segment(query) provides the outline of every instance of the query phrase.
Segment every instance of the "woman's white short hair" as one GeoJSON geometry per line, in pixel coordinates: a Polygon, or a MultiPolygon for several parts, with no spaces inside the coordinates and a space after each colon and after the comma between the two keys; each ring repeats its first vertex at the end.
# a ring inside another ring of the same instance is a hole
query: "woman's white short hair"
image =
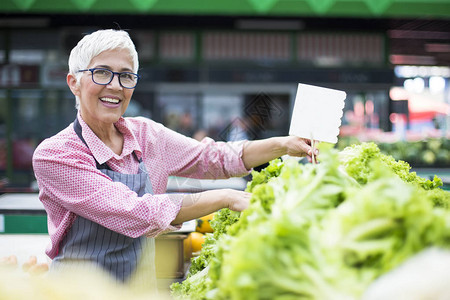
{"type": "MultiPolygon", "coordinates": [[[[133,66],[133,72],[137,73],[139,67],[138,56],[135,46],[129,35],[126,31],[120,30],[107,29],[105,30],[99,30],[85,36],[84,36],[72,50],[70,54],[68,63],[69,65],[69,74],[72,74],[77,80],[77,84],[79,84],[82,74],[79,70],[87,69],[92,59],[101,53],[105,51],[119,49],[124,49],[129,51],[133,66]]],[[[76,108],[79,109],[80,100],[76,96],[76,108]]]]}

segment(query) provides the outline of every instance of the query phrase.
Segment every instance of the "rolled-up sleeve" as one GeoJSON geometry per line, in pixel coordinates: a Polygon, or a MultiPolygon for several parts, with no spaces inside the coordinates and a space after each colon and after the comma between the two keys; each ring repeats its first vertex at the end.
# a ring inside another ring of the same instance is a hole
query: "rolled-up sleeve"
{"type": "Polygon", "coordinates": [[[244,165],[242,158],[243,147],[246,141],[232,142],[217,142],[212,139],[207,137],[200,141],[184,136],[168,129],[164,129],[160,134],[162,135],[160,140],[164,141],[162,152],[167,154],[167,159],[166,164],[169,169],[169,175],[180,176],[202,179],[223,179],[233,177],[241,177],[246,175],[250,172],[244,165]]]}

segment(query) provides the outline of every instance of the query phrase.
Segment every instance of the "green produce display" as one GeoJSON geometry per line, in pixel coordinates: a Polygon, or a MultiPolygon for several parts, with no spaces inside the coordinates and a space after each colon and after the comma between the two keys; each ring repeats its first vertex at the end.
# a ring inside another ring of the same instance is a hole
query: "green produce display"
{"type": "Polygon", "coordinates": [[[253,193],[249,208],[240,214],[224,209],[217,213],[211,224],[215,233],[207,235],[205,244],[199,256],[193,259],[187,280],[171,285],[173,296],[177,299],[360,299],[367,288],[377,278],[398,266],[412,256],[430,247],[450,248],[450,193],[439,188],[442,183],[436,176],[433,180],[424,179],[411,172],[408,164],[382,153],[375,143],[361,143],[339,151],[326,144],[322,144],[319,164],[300,164],[294,160],[274,160],[261,172],[253,172],[253,180],[248,185],[247,190],[253,193]]]}
{"type": "MultiPolygon", "coordinates": [[[[429,138],[418,141],[399,141],[391,143],[383,142],[377,142],[378,146],[383,153],[390,155],[397,160],[402,160],[408,162],[411,166],[421,168],[427,167],[446,168],[450,168],[450,139],[444,138],[429,138]]],[[[355,138],[340,138],[337,147],[341,150],[350,145],[361,143],[355,138]]]]}

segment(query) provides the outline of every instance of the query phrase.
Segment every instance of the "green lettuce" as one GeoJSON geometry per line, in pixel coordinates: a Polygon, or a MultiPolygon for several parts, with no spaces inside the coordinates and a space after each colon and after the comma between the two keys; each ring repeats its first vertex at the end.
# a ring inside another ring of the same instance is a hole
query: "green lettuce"
{"type": "Polygon", "coordinates": [[[240,214],[221,209],[214,225],[218,233],[211,234],[199,257],[200,262],[193,262],[189,276],[184,282],[173,287],[173,294],[179,299],[359,299],[370,284],[377,278],[396,267],[413,255],[429,247],[450,248],[450,213],[448,206],[449,193],[439,188],[439,179],[426,180],[412,173],[407,164],[380,153],[376,145],[372,143],[364,143],[357,146],[351,146],[339,152],[326,145],[321,148],[320,163],[303,165],[294,160],[281,161],[277,160],[270,164],[271,169],[255,174],[253,181],[246,188],[253,193],[249,208],[240,214]]]}
{"type": "Polygon", "coordinates": [[[400,160],[396,160],[390,155],[383,154],[375,143],[371,142],[357,145],[355,144],[347,147],[340,151],[339,156],[340,161],[346,172],[348,174],[361,184],[365,184],[373,180],[375,175],[371,163],[375,160],[394,172],[399,178],[405,182],[413,184],[422,189],[432,191],[429,195],[431,200],[437,206],[449,208],[450,202],[450,193],[446,192],[440,188],[443,184],[442,180],[436,176],[431,180],[418,176],[415,172],[411,172],[411,167],[407,162],[400,160]]]}

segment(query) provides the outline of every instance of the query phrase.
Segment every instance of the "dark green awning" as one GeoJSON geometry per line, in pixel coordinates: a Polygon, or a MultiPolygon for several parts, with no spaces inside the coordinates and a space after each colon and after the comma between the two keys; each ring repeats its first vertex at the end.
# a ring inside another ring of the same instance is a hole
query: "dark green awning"
{"type": "Polygon", "coordinates": [[[207,15],[288,16],[298,16],[355,17],[450,17],[450,0],[2,0],[0,4],[0,13],[81,13],[85,12],[97,14],[174,14],[207,15]]]}

